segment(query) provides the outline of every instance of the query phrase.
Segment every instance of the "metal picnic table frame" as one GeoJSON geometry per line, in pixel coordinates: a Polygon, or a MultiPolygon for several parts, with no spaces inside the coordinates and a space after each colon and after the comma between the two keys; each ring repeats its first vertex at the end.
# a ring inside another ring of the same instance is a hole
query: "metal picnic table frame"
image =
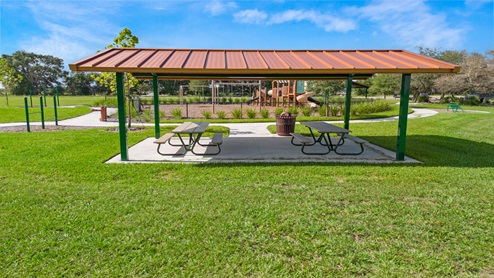
{"type": "Polygon", "coordinates": [[[292,137],[291,144],[298,146],[302,146],[302,153],[310,155],[324,155],[329,153],[333,150],[336,154],[338,146],[343,145],[345,141],[344,136],[352,131],[347,129],[332,125],[328,123],[324,122],[299,122],[308,127],[312,138],[314,142],[308,143],[294,143],[295,137],[292,137]],[[303,150],[307,146],[312,146],[316,144],[317,143],[328,148],[328,150],[323,152],[307,152],[303,150]],[[338,142],[335,144],[332,143],[330,133],[337,134],[340,136],[338,142]],[[319,132],[321,134],[317,138],[314,134],[313,129],[319,132]]]}
{"type": "Polygon", "coordinates": [[[198,154],[194,152],[194,148],[196,144],[203,146],[208,146],[206,145],[202,145],[199,141],[202,135],[205,131],[209,124],[208,122],[192,123],[194,122],[185,122],[170,132],[174,133],[173,134],[177,135],[180,140],[181,144],[172,144],[170,139],[168,143],[172,146],[184,147],[185,150],[184,155],[189,151],[196,155],[198,154]],[[184,139],[181,134],[185,134],[189,136],[188,143],[185,143],[184,139]]]}

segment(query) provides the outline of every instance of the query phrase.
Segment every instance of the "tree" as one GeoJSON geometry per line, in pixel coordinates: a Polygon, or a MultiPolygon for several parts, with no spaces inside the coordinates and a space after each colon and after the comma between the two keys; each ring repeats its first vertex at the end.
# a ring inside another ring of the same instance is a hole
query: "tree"
{"type": "Polygon", "coordinates": [[[71,73],[66,79],[66,89],[70,95],[91,95],[95,93],[94,88],[94,80],[91,76],[90,74],[82,73],[71,73]]]}
{"type": "Polygon", "coordinates": [[[441,92],[442,97],[446,94],[450,94],[453,96],[456,94],[464,94],[477,92],[478,93],[486,93],[491,92],[494,85],[494,67],[489,65],[491,62],[490,56],[492,52],[488,52],[484,55],[477,53],[472,53],[466,57],[462,63],[460,63],[461,69],[459,73],[454,75],[444,75],[438,78],[434,84],[437,90],[441,92]]]}
{"type": "Polygon", "coordinates": [[[9,105],[8,100],[8,92],[10,91],[19,85],[19,84],[23,79],[22,75],[16,73],[14,68],[9,65],[6,59],[2,58],[0,60],[0,80],[5,88],[6,96],[6,103],[7,107],[9,105]]]}
{"type": "Polygon", "coordinates": [[[211,81],[205,80],[191,80],[189,83],[189,88],[188,86],[189,91],[194,92],[195,96],[196,95],[201,92],[204,92],[205,87],[207,92],[210,89],[206,86],[209,86],[210,82],[211,81]]]}
{"type": "Polygon", "coordinates": [[[401,85],[401,75],[397,74],[377,74],[372,77],[372,84],[369,89],[369,93],[377,95],[381,95],[382,94],[387,95],[397,93],[400,91],[401,85]]]}
{"type": "MultiPolygon", "coordinates": [[[[111,44],[106,47],[106,49],[111,48],[115,48],[119,47],[124,48],[133,48],[139,43],[139,39],[135,36],[131,34],[133,33],[128,28],[124,28],[114,40],[111,44]]],[[[93,74],[92,76],[94,80],[103,86],[107,88],[114,94],[116,93],[116,74],[114,73],[105,72],[98,75],[93,74]]],[[[130,93],[130,89],[138,84],[138,80],[129,74],[124,74],[124,86],[130,93]]]]}
{"type": "MultiPolygon", "coordinates": [[[[441,82],[437,83],[436,82],[437,79],[446,75],[442,74],[413,74],[411,82],[411,91],[413,95],[413,101],[416,101],[421,93],[434,93],[439,90],[437,90],[437,84],[442,84],[441,82]]],[[[418,47],[419,53],[425,56],[444,61],[450,63],[458,65],[462,64],[468,54],[465,50],[460,51],[450,50],[440,50],[436,48],[430,48],[418,47]]],[[[442,99],[444,95],[441,95],[441,99],[442,99]]]]}
{"type": "Polygon", "coordinates": [[[346,85],[344,81],[338,80],[331,80],[329,81],[313,81],[312,83],[312,87],[313,91],[317,94],[325,93],[334,94],[339,92],[345,89],[346,85]]]}
{"type": "Polygon", "coordinates": [[[62,81],[64,80],[68,73],[64,69],[63,60],[54,56],[31,53],[23,51],[17,51],[10,56],[4,54],[1,58],[5,58],[9,65],[15,69],[16,74],[22,75],[23,79],[13,92],[16,94],[24,94],[31,90],[36,93],[40,93],[44,89],[60,86],[62,81]]]}

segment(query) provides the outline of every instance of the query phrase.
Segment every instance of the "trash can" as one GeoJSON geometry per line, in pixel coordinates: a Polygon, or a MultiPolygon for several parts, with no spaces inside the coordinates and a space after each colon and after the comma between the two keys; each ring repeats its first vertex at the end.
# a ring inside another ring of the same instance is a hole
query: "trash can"
{"type": "Polygon", "coordinates": [[[107,108],[106,106],[102,106],[101,109],[101,114],[100,121],[102,121],[106,122],[107,120],[107,108]]]}
{"type": "Polygon", "coordinates": [[[277,135],[284,136],[290,136],[290,133],[293,133],[295,129],[296,116],[293,116],[289,113],[285,112],[280,115],[276,115],[276,129],[277,135]]]}

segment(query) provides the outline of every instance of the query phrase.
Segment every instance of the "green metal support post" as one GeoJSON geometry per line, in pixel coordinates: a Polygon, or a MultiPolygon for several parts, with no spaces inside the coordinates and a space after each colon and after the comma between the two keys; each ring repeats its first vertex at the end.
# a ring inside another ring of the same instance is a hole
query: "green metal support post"
{"type": "Polygon", "coordinates": [[[123,73],[116,73],[117,97],[118,111],[119,127],[120,143],[121,161],[128,161],[128,151],[127,134],[125,114],[125,101],[124,90],[123,77],[123,73]]]}
{"type": "Polygon", "coordinates": [[[347,80],[346,92],[345,99],[345,108],[344,123],[344,127],[345,129],[349,129],[349,128],[351,101],[352,95],[351,97],[352,89],[352,83],[353,77],[352,75],[348,75],[347,80]]]}
{"type": "Polygon", "coordinates": [[[43,102],[43,98],[41,95],[40,98],[40,111],[41,115],[42,129],[45,129],[44,112],[43,102]]]}
{"type": "Polygon", "coordinates": [[[155,129],[155,137],[157,140],[160,136],[160,122],[159,103],[158,84],[158,79],[156,74],[153,74],[153,87],[154,109],[155,129]]]}
{"type": "Polygon", "coordinates": [[[406,132],[407,130],[407,121],[409,104],[410,86],[411,78],[411,74],[403,74],[402,77],[400,96],[400,108],[398,124],[398,130],[396,160],[403,161],[405,158],[406,132]]]}
{"type": "Polygon", "coordinates": [[[29,116],[28,101],[26,96],[24,99],[25,112],[26,116],[27,132],[30,132],[30,123],[29,116]]]}
{"type": "Polygon", "coordinates": [[[58,119],[57,104],[56,96],[54,94],[53,98],[54,106],[54,115],[55,125],[58,126],[58,119]]]}

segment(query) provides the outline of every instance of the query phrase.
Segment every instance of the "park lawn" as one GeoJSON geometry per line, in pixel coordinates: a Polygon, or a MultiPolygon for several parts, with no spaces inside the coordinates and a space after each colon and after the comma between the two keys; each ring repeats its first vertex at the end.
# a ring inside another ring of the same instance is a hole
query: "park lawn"
{"type": "MultiPolygon", "coordinates": [[[[494,159],[493,112],[489,114],[441,113],[436,116],[408,121],[407,155],[425,162],[417,165],[393,164],[330,164],[307,163],[261,164],[102,164],[119,152],[118,133],[97,129],[56,132],[0,133],[0,276],[220,276],[289,276],[312,277],[351,276],[494,276],[494,159]]],[[[397,122],[351,124],[353,134],[394,150],[396,144],[397,122]]],[[[129,143],[133,144],[153,134],[150,130],[129,133],[129,143]]]]}
{"type": "MultiPolygon", "coordinates": [[[[59,105],[63,107],[64,106],[93,106],[97,103],[105,100],[105,96],[59,96],[59,105]]],[[[8,97],[9,107],[24,107],[24,96],[16,96],[9,95],[8,97]]],[[[40,102],[40,95],[33,95],[32,100],[34,106],[39,106],[40,102]]],[[[46,101],[48,106],[53,106],[54,101],[52,95],[46,96],[46,101]]],[[[7,107],[6,99],[3,94],[0,98],[0,107],[7,107]]],[[[29,96],[27,96],[29,106],[31,101],[29,96]]],[[[117,97],[109,96],[108,99],[114,99],[117,97]]]]}
{"type": "MultiPolygon", "coordinates": [[[[0,107],[0,123],[5,123],[26,122],[26,113],[24,108],[12,107],[0,107]]],[[[71,118],[83,115],[91,112],[91,109],[89,107],[81,106],[80,107],[68,108],[57,108],[57,112],[58,120],[62,120],[71,118]]],[[[40,108],[29,108],[29,113],[30,122],[41,122],[41,117],[40,108]]],[[[44,108],[45,121],[54,121],[55,117],[54,110],[53,106],[44,108]]]]}

